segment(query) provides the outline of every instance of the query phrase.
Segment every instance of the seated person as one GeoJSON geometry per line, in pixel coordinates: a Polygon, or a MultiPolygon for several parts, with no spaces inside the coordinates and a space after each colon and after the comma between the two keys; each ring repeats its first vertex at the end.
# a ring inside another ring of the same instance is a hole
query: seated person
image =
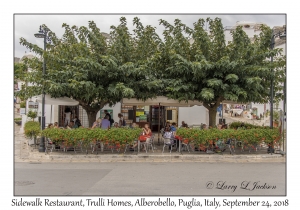
{"type": "Polygon", "coordinates": [[[151,136],[152,134],[151,128],[150,130],[148,123],[147,125],[147,122],[144,126],[143,131],[143,135],[151,136]]]}
{"type": "Polygon", "coordinates": [[[53,128],[53,124],[51,123],[49,123],[47,128],[53,128]]]}
{"type": "Polygon", "coordinates": [[[74,125],[76,128],[83,127],[81,123],[81,122],[77,116],[75,116],[73,120],[74,121],[74,125]]]}
{"type": "Polygon", "coordinates": [[[74,127],[74,122],[72,121],[71,120],[67,127],[67,129],[73,129],[74,127]]]}
{"type": "Polygon", "coordinates": [[[185,121],[182,121],[182,126],[181,124],[180,128],[185,128],[183,127],[188,128],[187,122],[186,124],[185,121]]]}
{"type": "Polygon", "coordinates": [[[176,127],[176,123],[174,121],[170,127],[171,131],[172,131],[174,136],[176,135],[176,129],[177,131],[176,127]]]}
{"type": "Polygon", "coordinates": [[[203,130],[207,130],[208,129],[206,124],[203,124],[202,127],[203,130]]]}
{"type": "Polygon", "coordinates": [[[131,128],[138,128],[138,125],[136,123],[132,123],[131,128]]]}
{"type": "Polygon", "coordinates": [[[171,139],[169,147],[169,150],[171,150],[171,147],[173,144],[174,143],[172,138],[175,137],[173,135],[173,131],[172,133],[171,128],[167,127],[164,133],[163,138],[167,139],[171,139]]]}
{"type": "Polygon", "coordinates": [[[102,121],[101,118],[98,118],[93,124],[92,129],[98,127],[99,128],[101,124],[102,121]]]}
{"type": "MultiPolygon", "coordinates": [[[[144,126],[142,136],[145,136],[147,138],[151,137],[152,133],[151,129],[150,129],[148,124],[146,123],[144,126]]],[[[131,149],[130,147],[130,151],[134,150],[132,149],[134,148],[138,145],[137,141],[133,146],[131,149]]]]}
{"type": "Polygon", "coordinates": [[[115,122],[114,125],[114,127],[117,127],[115,128],[119,127],[119,123],[117,122],[115,122]]]}
{"type": "Polygon", "coordinates": [[[107,114],[103,120],[102,120],[101,124],[101,128],[105,130],[110,129],[110,124],[111,124],[109,120],[109,116],[107,114]]]}
{"type": "Polygon", "coordinates": [[[58,122],[55,122],[54,124],[54,128],[60,128],[58,126],[58,122]]]}

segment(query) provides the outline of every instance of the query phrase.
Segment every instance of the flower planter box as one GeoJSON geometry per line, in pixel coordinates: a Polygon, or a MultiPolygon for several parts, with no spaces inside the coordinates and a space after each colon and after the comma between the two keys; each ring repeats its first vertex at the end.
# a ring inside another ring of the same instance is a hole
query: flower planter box
{"type": "Polygon", "coordinates": [[[22,121],[15,121],[16,124],[20,126],[22,123],[22,121]]]}

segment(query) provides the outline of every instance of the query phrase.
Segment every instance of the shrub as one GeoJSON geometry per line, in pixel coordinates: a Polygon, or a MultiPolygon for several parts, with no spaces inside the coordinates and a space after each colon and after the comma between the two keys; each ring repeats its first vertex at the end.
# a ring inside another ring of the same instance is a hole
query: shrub
{"type": "Polygon", "coordinates": [[[39,122],[27,121],[29,122],[26,122],[24,126],[24,130],[25,136],[29,137],[34,136],[38,136],[40,134],[41,130],[39,122]]]}
{"type": "Polygon", "coordinates": [[[34,122],[34,120],[37,116],[37,112],[30,110],[29,110],[27,114],[27,117],[31,118],[33,120],[34,122]]]}
{"type": "Polygon", "coordinates": [[[128,128],[112,128],[108,130],[104,130],[100,128],[91,129],[89,128],[65,129],[48,128],[44,130],[43,129],[42,133],[45,137],[49,138],[54,142],[61,143],[63,140],[65,144],[74,146],[81,142],[82,142],[83,146],[87,147],[88,146],[96,141],[101,141],[107,144],[117,144],[121,146],[119,147],[124,147],[127,143],[131,143],[139,137],[143,129],[137,128],[132,129],[128,128]]]}
{"type": "Polygon", "coordinates": [[[205,144],[208,145],[213,143],[211,142],[221,139],[225,140],[228,139],[236,139],[248,145],[255,145],[261,143],[263,140],[267,144],[274,144],[274,142],[279,143],[281,139],[281,135],[278,129],[272,129],[264,127],[259,128],[245,129],[237,129],[239,130],[231,129],[226,129],[222,130],[216,129],[201,130],[197,129],[191,129],[181,128],[177,130],[176,134],[184,139],[189,139],[187,140],[192,141],[197,145],[205,144]]]}
{"type": "Polygon", "coordinates": [[[24,101],[23,100],[20,104],[20,108],[26,108],[26,102],[24,101]]]}

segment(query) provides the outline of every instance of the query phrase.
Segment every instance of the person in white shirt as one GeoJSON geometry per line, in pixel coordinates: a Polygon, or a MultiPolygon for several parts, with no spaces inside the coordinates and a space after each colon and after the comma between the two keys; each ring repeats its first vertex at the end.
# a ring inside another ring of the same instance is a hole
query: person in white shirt
{"type": "Polygon", "coordinates": [[[65,124],[68,125],[70,121],[71,113],[72,112],[68,112],[66,113],[65,114],[65,124]]]}

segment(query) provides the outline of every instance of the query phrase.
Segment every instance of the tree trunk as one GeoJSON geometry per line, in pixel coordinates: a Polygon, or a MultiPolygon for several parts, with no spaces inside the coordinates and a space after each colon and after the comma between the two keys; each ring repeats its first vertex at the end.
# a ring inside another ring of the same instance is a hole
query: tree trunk
{"type": "Polygon", "coordinates": [[[98,112],[99,111],[95,112],[95,111],[90,112],[92,111],[87,111],[88,121],[89,123],[89,127],[92,127],[94,122],[96,121],[96,116],[98,112]]]}
{"type": "Polygon", "coordinates": [[[220,104],[221,100],[221,98],[218,98],[215,103],[203,103],[203,106],[209,110],[209,126],[213,127],[217,125],[216,120],[217,109],[220,104]]]}
{"type": "Polygon", "coordinates": [[[212,126],[213,127],[217,124],[216,121],[217,108],[210,108],[209,111],[209,126],[212,126]]]}

